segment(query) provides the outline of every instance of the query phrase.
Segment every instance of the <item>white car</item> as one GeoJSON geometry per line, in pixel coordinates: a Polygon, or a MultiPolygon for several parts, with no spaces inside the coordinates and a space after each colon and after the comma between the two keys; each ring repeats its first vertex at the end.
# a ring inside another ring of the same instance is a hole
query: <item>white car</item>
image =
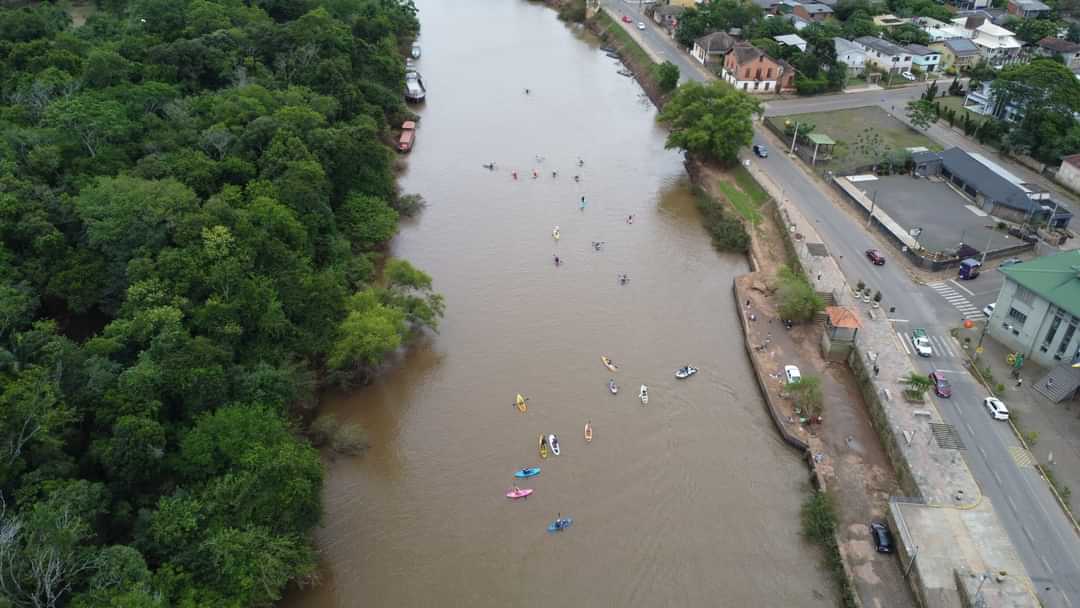
{"type": "Polygon", "coordinates": [[[996,303],[990,303],[982,310],[983,314],[988,318],[992,317],[994,310],[996,306],[996,303]]]}
{"type": "Polygon", "coordinates": [[[984,400],[984,404],[994,420],[1009,420],[1009,413],[1004,403],[994,397],[986,397],[984,400]]]}
{"type": "Polygon", "coordinates": [[[785,377],[786,377],[787,384],[792,384],[797,383],[801,381],[801,375],[800,371],[798,367],[793,365],[786,365],[784,368],[785,377]]]}
{"type": "Polygon", "coordinates": [[[637,24],[637,28],[640,30],[645,30],[646,28],[645,23],[643,22],[638,22],[637,24]]]}
{"type": "Polygon", "coordinates": [[[916,80],[916,78],[914,74],[908,71],[906,71],[901,73],[901,76],[907,80],[912,81],[916,80]]]}

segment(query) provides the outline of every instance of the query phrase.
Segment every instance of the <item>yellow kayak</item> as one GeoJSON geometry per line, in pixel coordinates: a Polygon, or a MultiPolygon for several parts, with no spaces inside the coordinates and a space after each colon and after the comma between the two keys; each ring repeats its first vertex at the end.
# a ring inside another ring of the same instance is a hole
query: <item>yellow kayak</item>
{"type": "Polygon", "coordinates": [[[593,438],[593,431],[591,423],[591,420],[586,423],[584,430],[584,436],[587,443],[591,442],[593,438]]]}
{"type": "Polygon", "coordinates": [[[526,399],[520,394],[516,394],[516,406],[520,412],[525,413],[527,410],[526,399]]]}
{"type": "Polygon", "coordinates": [[[610,370],[610,371],[615,372],[618,370],[618,367],[614,364],[612,360],[606,356],[601,356],[602,364],[610,370]]]}
{"type": "Polygon", "coordinates": [[[559,240],[561,235],[559,226],[555,226],[552,232],[552,237],[553,235],[554,240],[558,241],[559,240]]]}
{"type": "Polygon", "coordinates": [[[548,450],[547,441],[545,437],[541,433],[539,440],[539,453],[541,458],[545,460],[548,456],[548,450]]]}

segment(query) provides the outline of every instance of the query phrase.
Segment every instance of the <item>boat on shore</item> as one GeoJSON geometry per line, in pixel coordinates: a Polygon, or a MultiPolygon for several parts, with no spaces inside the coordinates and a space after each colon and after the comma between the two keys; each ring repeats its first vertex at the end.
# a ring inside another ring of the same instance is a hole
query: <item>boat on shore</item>
{"type": "Polygon", "coordinates": [[[405,80],[405,95],[406,101],[415,103],[423,101],[426,97],[426,87],[420,74],[414,70],[406,73],[405,80]]]}
{"type": "Polygon", "coordinates": [[[410,152],[415,142],[416,124],[414,121],[405,121],[402,125],[402,130],[398,142],[398,151],[405,153],[410,152]]]}
{"type": "Polygon", "coordinates": [[[411,58],[415,59],[419,59],[421,56],[421,47],[419,42],[414,42],[411,46],[410,54],[411,58]]]}

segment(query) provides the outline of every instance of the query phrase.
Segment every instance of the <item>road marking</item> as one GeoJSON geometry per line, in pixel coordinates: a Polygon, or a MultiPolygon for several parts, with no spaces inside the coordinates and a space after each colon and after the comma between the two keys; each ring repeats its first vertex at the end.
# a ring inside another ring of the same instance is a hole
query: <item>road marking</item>
{"type": "MultiPolygon", "coordinates": [[[[965,425],[970,434],[974,436],[975,434],[973,429],[969,423],[965,422],[965,425]]],[[[979,451],[983,455],[984,459],[987,459],[987,455],[981,446],[977,446],[979,451]]]]}
{"type": "Polygon", "coordinates": [[[1060,590],[1058,591],[1062,594],[1063,598],[1070,608],[1072,606],[1072,602],[1064,592],[1064,591],[1060,590]]]}
{"type": "Polygon", "coordinates": [[[1023,467],[1033,467],[1035,463],[1035,459],[1029,450],[1027,450],[1020,446],[1008,446],[1008,451],[1018,466],[1023,467]]]}
{"type": "Polygon", "coordinates": [[[1006,499],[1011,509],[1018,518],[1019,513],[1015,503],[1010,495],[1006,495],[1006,499]]]}
{"type": "Polygon", "coordinates": [[[942,373],[951,374],[967,374],[968,372],[960,370],[959,370],[936,369],[935,371],[942,373]]]}
{"type": "Polygon", "coordinates": [[[1021,525],[1021,529],[1023,533],[1027,538],[1033,547],[1037,549],[1035,541],[1030,533],[1025,526],[1021,525]]]}
{"type": "Polygon", "coordinates": [[[991,471],[992,475],[997,482],[999,486],[1003,486],[1001,479],[996,471],[997,470],[991,469],[991,471]]]}
{"type": "Polygon", "coordinates": [[[980,217],[986,217],[987,213],[980,209],[971,205],[965,205],[965,209],[966,208],[974,214],[980,217]]]}
{"type": "Polygon", "coordinates": [[[949,279],[949,282],[958,288],[972,296],[976,295],[972,291],[961,285],[953,279],[949,279]]]}
{"type": "Polygon", "coordinates": [[[888,321],[895,323],[908,323],[909,321],[910,320],[904,319],[897,319],[889,318],[888,321]]]}
{"type": "Polygon", "coordinates": [[[896,334],[906,354],[910,356],[911,352],[907,345],[906,340],[904,336],[901,332],[897,331],[896,334]]]}
{"type": "Polygon", "coordinates": [[[1049,574],[1053,574],[1053,570],[1042,554],[1037,554],[1038,558],[1042,564],[1044,568],[1049,574]]]}

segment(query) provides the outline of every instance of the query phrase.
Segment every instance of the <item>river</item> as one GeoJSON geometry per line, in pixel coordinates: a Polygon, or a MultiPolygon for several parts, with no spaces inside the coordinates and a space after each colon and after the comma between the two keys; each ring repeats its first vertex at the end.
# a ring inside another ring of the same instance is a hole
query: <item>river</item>
{"type": "Polygon", "coordinates": [[[391,251],[430,273],[448,305],[439,333],[410,350],[397,367],[363,390],[324,398],[323,410],[367,428],[374,444],[365,457],[328,459],[324,525],[318,533],[324,579],[319,587],[291,594],[283,604],[292,607],[569,605],[574,606],[831,606],[835,596],[815,550],[799,536],[798,508],[808,489],[806,466],[775,435],[746,359],[731,289],[733,277],[749,270],[744,256],[716,254],[699,222],[679,155],[664,148],[664,132],[637,84],[578,29],[559,22],[551,9],[518,0],[419,1],[424,55],[417,64],[429,89],[402,189],[423,194],[430,206],[395,237],[391,251]],[[520,485],[536,489],[532,497],[515,503],[504,498],[516,469],[540,464],[543,475],[520,485]],[[536,450],[540,432],[560,435],[563,455],[540,462],[536,450]],[[616,360],[621,393],[609,395],[602,353],[616,360]],[[547,534],[546,525],[560,512],[576,521],[565,533],[547,534]],[[675,380],[672,371],[690,362],[702,370],[690,380],[675,380]],[[531,398],[523,415],[511,406],[518,391],[531,398]],[[650,403],[643,407],[636,396],[641,382],[650,386],[650,403]],[[582,428],[591,419],[596,439],[586,445],[582,428]]]}

